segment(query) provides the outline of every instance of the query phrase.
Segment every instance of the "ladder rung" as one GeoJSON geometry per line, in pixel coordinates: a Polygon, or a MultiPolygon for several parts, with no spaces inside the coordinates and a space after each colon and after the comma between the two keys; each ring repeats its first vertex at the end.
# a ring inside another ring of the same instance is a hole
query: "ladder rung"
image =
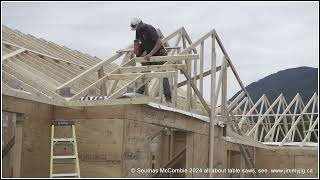
{"type": "Polygon", "coordinates": [[[58,174],[52,174],[52,177],[76,177],[79,175],[76,173],[62,173],[58,174]]]}
{"type": "Polygon", "coordinates": [[[74,138],[54,138],[53,141],[56,142],[74,142],[74,138]]]}
{"type": "Polygon", "coordinates": [[[66,120],[52,120],[51,123],[51,125],[60,126],[70,126],[75,124],[74,121],[66,120]]]}
{"type": "Polygon", "coordinates": [[[76,159],[76,156],[72,155],[69,155],[65,156],[53,156],[53,159],[76,159]]]}

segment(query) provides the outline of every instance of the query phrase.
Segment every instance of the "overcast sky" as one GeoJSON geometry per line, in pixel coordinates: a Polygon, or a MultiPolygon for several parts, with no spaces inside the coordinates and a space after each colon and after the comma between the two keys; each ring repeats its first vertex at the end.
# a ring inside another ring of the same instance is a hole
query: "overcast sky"
{"type": "MultiPolygon", "coordinates": [[[[302,66],[318,67],[319,51],[319,2],[254,2],[159,2],[154,3],[148,2],[2,2],[2,23],[11,28],[40,37],[71,48],[105,59],[113,55],[117,50],[125,47],[132,42],[135,34],[129,27],[131,17],[140,17],[143,21],[161,29],[165,35],[174,31],[183,25],[194,41],[212,29],[216,29],[244,84],[247,85],[266,76],[284,69],[302,66]]],[[[240,89],[234,79],[228,78],[228,96],[230,97],[240,89]]],[[[209,59],[206,59],[205,70],[209,68],[209,59]]],[[[210,97],[207,91],[205,97],[210,97]]]]}

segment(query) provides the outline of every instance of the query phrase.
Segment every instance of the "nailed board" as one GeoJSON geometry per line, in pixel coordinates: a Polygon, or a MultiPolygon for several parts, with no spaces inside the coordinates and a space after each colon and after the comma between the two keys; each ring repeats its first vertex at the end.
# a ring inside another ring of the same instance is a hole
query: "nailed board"
{"type": "Polygon", "coordinates": [[[158,109],[145,105],[126,105],[126,117],[127,119],[131,119],[165,127],[175,128],[179,130],[185,131],[198,132],[196,133],[207,135],[208,133],[209,128],[209,124],[207,123],[191,117],[177,113],[158,109]]]}
{"type": "MultiPolygon", "coordinates": [[[[3,149],[5,145],[8,146],[11,139],[14,138],[15,125],[16,115],[15,113],[11,113],[2,111],[2,139],[3,147],[2,145],[3,149]]],[[[13,162],[13,153],[14,143],[13,145],[6,155],[6,156],[3,157],[2,161],[2,165],[3,177],[10,177],[12,176],[13,166],[12,168],[13,162]]]]}
{"type": "MultiPolygon", "coordinates": [[[[193,158],[193,167],[196,168],[202,169],[202,170],[208,167],[208,158],[209,160],[208,154],[209,156],[208,147],[208,143],[209,139],[208,136],[206,136],[194,133],[194,139],[193,158]]],[[[197,170],[196,169],[193,173],[193,177],[196,178],[206,178],[208,177],[208,173],[201,172],[197,170]]]]}
{"type": "Polygon", "coordinates": [[[132,168],[139,168],[146,169],[151,168],[152,159],[151,146],[151,138],[155,131],[159,131],[160,127],[131,120],[124,120],[123,127],[124,131],[123,138],[124,136],[123,153],[123,166],[122,177],[148,177],[148,174],[134,173],[130,172],[132,168]]]}
{"type": "Polygon", "coordinates": [[[3,110],[12,112],[21,113],[24,115],[23,130],[23,136],[21,168],[21,177],[49,177],[49,161],[50,139],[50,135],[49,120],[52,119],[52,106],[44,104],[21,99],[7,96],[3,96],[3,110]],[[32,165],[29,164],[33,161],[32,165]]]}
{"type": "Polygon", "coordinates": [[[123,119],[82,119],[80,120],[76,120],[76,129],[78,145],[78,150],[80,163],[81,177],[121,177],[121,153],[123,141],[122,137],[123,133],[123,119]]]}
{"type": "Polygon", "coordinates": [[[54,113],[55,118],[60,119],[116,119],[121,118],[122,120],[125,116],[124,109],[125,111],[125,106],[121,105],[108,105],[106,106],[99,106],[87,107],[83,107],[83,110],[79,110],[63,107],[55,106],[54,113]]]}

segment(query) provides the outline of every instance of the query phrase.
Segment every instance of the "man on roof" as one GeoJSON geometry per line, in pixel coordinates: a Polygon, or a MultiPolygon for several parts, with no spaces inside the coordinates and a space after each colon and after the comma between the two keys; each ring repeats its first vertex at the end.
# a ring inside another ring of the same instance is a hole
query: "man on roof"
{"type": "MultiPolygon", "coordinates": [[[[162,44],[162,42],[155,28],[151,25],[142,22],[142,20],[138,18],[132,18],[130,26],[131,26],[131,30],[136,31],[136,37],[134,41],[134,54],[138,57],[143,57],[147,61],[140,64],[144,65],[142,66],[155,65],[161,65],[165,63],[163,62],[150,62],[150,57],[153,56],[167,56],[167,52],[162,44]]],[[[164,91],[163,91],[167,102],[171,102],[171,91],[169,82],[168,78],[164,78],[163,81],[163,87],[164,91]]],[[[137,93],[143,94],[145,90],[145,86],[143,86],[137,90],[137,93]]]]}

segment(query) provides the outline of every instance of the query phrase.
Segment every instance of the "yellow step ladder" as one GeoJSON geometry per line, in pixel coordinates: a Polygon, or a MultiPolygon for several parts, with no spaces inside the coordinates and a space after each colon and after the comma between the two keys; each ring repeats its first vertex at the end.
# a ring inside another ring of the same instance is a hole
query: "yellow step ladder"
{"type": "Polygon", "coordinates": [[[51,123],[51,142],[50,163],[50,178],[68,178],[66,177],[80,178],[80,172],[78,154],[76,137],[75,130],[75,125],[74,121],[64,120],[52,120],[51,123]],[[55,173],[53,172],[55,163],[56,161],[60,161],[62,160],[73,160],[73,161],[75,172],[59,173],[55,173]],[[72,132],[72,137],[62,138],[55,138],[55,126],[61,127],[62,126],[69,126],[72,132]],[[72,148],[73,154],[63,155],[54,155],[54,149],[56,145],[70,146],[71,144],[72,148]]]}

